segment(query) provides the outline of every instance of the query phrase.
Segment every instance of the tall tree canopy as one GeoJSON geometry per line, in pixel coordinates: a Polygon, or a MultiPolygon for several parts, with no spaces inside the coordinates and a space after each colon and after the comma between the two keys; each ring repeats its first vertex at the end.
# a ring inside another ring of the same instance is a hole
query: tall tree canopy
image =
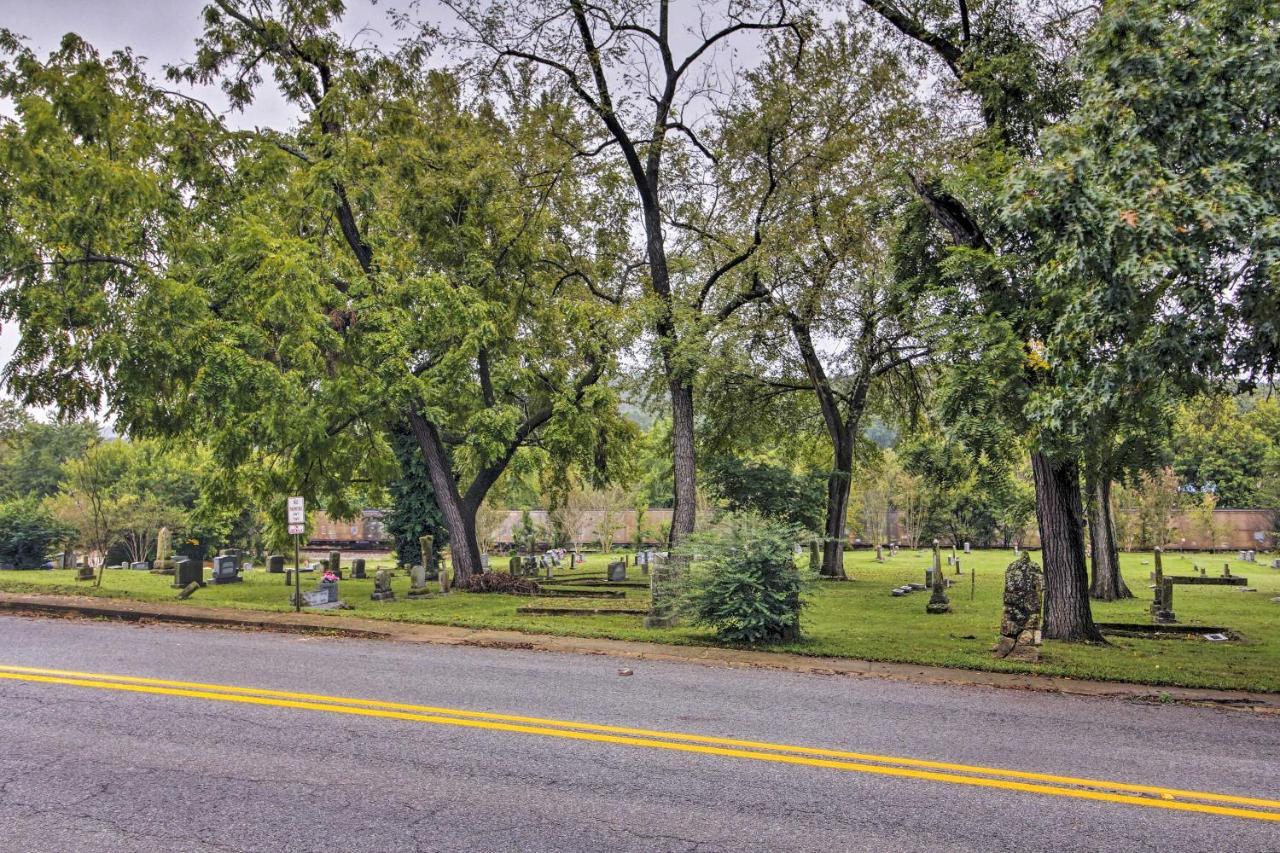
{"type": "Polygon", "coordinates": [[[587,131],[579,141],[580,159],[615,156],[630,188],[632,222],[643,237],[643,313],[670,408],[674,497],[670,544],[675,545],[694,530],[696,509],[694,388],[705,349],[705,330],[762,294],[757,290],[734,288],[727,274],[748,260],[760,246],[760,232],[724,235],[711,231],[724,187],[715,174],[717,155],[708,145],[716,106],[724,101],[726,90],[716,83],[727,71],[716,62],[753,35],[797,27],[796,8],[787,0],[735,0],[682,15],[669,0],[639,3],[626,0],[586,3],[579,0],[445,0],[463,27],[456,41],[476,54],[485,69],[494,67],[519,81],[531,80],[558,96],[562,93],[575,104],[587,131]]]}
{"type": "Polygon", "coordinates": [[[906,202],[901,179],[902,163],[925,152],[923,116],[911,97],[909,78],[901,58],[864,26],[838,24],[805,38],[786,32],[767,39],[770,50],[760,68],[746,74],[747,92],[728,114],[722,132],[720,161],[729,200],[725,214],[760,236],[760,249],[733,274],[744,279],[742,290],[764,294],[740,313],[734,341],[741,349],[739,372],[751,377],[764,395],[801,391],[813,396],[832,450],[825,514],[822,574],[843,579],[845,529],[855,454],[873,397],[895,397],[896,411],[911,410],[920,390],[911,369],[928,355],[943,323],[940,301],[896,276],[890,261],[894,222],[906,202]]]}
{"type": "Polygon", "coordinates": [[[235,107],[247,105],[267,74],[301,116],[296,128],[237,132],[202,105],[164,91],[127,52],[104,58],[72,36],[44,63],[10,37],[0,85],[18,106],[18,120],[5,126],[0,145],[6,176],[0,197],[18,226],[5,231],[3,312],[18,319],[24,337],[6,378],[28,401],[84,409],[104,398],[129,432],[200,432],[227,466],[249,466],[260,492],[281,501],[288,491],[317,496],[335,513],[348,512],[351,480],[388,477],[394,466],[386,435],[395,424],[413,428],[448,527],[460,583],[479,565],[473,518],[485,495],[520,447],[537,441],[550,452],[569,454],[598,441],[618,414],[606,377],[619,328],[612,306],[591,291],[612,286],[616,271],[600,248],[616,238],[617,224],[592,218],[591,195],[564,166],[573,153],[559,140],[573,133],[562,109],[543,99],[502,122],[489,110],[464,107],[457,84],[446,74],[428,71],[416,46],[394,57],[346,46],[334,30],[340,4],[307,1],[244,5],[220,0],[208,8],[195,64],[169,71],[179,81],[220,84],[235,107]]]}

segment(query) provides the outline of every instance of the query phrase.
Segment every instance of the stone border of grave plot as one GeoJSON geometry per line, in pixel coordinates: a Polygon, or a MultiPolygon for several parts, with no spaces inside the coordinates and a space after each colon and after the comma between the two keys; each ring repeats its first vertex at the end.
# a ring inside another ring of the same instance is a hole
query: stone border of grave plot
{"type": "Polygon", "coordinates": [[[601,578],[578,579],[570,578],[555,578],[547,580],[539,580],[540,585],[547,586],[602,586],[610,588],[637,589],[650,589],[650,583],[642,581],[611,581],[601,578]]]}
{"type": "Polygon", "coordinates": [[[613,615],[638,616],[646,616],[649,611],[645,608],[579,608],[552,606],[530,605],[518,607],[516,613],[522,615],[571,616],[581,615],[590,616],[613,615]]]}
{"type": "Polygon", "coordinates": [[[526,594],[533,597],[568,598],[614,600],[624,600],[626,595],[625,591],[608,589],[581,590],[560,588],[551,589],[543,588],[537,592],[526,594]]]}
{"type": "Polygon", "coordinates": [[[1205,634],[1224,634],[1234,641],[1244,641],[1245,637],[1232,629],[1219,626],[1190,625],[1182,623],[1095,623],[1104,635],[1139,637],[1155,639],[1167,638],[1169,639],[1195,637],[1205,634]]]}

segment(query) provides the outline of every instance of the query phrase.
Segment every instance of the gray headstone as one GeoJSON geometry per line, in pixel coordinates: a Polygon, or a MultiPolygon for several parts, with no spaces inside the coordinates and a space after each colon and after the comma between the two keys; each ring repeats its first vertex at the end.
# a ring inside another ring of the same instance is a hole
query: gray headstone
{"type": "Polygon", "coordinates": [[[382,601],[395,600],[395,594],[391,588],[391,574],[385,569],[379,568],[375,574],[375,586],[371,596],[371,600],[382,601]]]}
{"type": "Polygon", "coordinates": [[[283,555],[269,555],[267,561],[268,573],[280,573],[284,572],[284,567],[285,559],[283,555]]]}
{"type": "Polygon", "coordinates": [[[213,563],[213,572],[209,583],[220,584],[240,582],[244,579],[240,577],[240,561],[237,555],[226,554],[215,557],[213,563]]]}

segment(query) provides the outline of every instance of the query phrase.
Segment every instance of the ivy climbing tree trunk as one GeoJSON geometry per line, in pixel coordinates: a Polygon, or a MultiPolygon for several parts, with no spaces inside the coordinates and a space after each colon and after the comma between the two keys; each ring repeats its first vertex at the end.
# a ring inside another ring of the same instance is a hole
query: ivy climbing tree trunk
{"type": "Polygon", "coordinates": [[[1095,599],[1109,601],[1135,597],[1125,583],[1120,571],[1118,549],[1111,506],[1111,482],[1108,477],[1086,478],[1090,555],[1092,567],[1092,581],[1090,587],[1090,596],[1095,599]]]}
{"type": "Polygon", "coordinates": [[[1037,451],[1031,458],[1036,490],[1036,509],[1044,563],[1045,585],[1044,637],[1058,640],[1106,642],[1092,618],[1089,600],[1089,586],[1083,534],[1083,508],[1081,500],[1078,466],[1075,460],[1057,461],[1037,451]]]}

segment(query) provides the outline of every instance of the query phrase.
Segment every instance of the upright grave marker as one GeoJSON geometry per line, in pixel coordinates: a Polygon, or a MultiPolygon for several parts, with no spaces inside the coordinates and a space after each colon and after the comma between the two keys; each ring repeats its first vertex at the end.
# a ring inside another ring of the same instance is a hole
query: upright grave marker
{"type": "Polygon", "coordinates": [[[436,579],[438,570],[438,565],[434,548],[434,538],[430,535],[424,535],[419,538],[420,552],[420,560],[425,572],[425,580],[432,580],[436,579]]]}
{"type": "Polygon", "coordinates": [[[946,581],[943,577],[941,569],[941,557],[939,543],[935,538],[933,547],[932,595],[926,607],[926,614],[942,614],[950,611],[951,606],[945,592],[946,581]]]}
{"type": "Polygon", "coordinates": [[[228,554],[215,557],[213,561],[213,573],[209,582],[216,585],[234,583],[244,581],[240,574],[240,563],[238,555],[228,554]]]}
{"type": "Polygon", "coordinates": [[[1038,661],[1041,638],[1041,616],[1043,604],[1044,578],[1039,566],[1031,562],[1028,554],[1023,553],[1006,568],[1001,637],[993,651],[995,657],[1034,662],[1038,661]]]}
{"type": "Polygon", "coordinates": [[[173,588],[182,589],[193,583],[203,585],[203,564],[195,559],[184,557],[179,557],[175,561],[173,588]]]}
{"type": "Polygon", "coordinates": [[[160,528],[157,534],[157,539],[155,560],[150,571],[159,574],[172,574],[174,570],[172,547],[172,536],[168,526],[160,528]]]}
{"type": "Polygon", "coordinates": [[[375,586],[370,599],[377,601],[391,601],[395,600],[395,594],[391,587],[391,575],[385,568],[379,568],[375,573],[375,586]]]}
{"type": "Polygon", "coordinates": [[[427,570],[425,565],[421,564],[414,564],[410,570],[410,588],[407,594],[408,598],[418,598],[430,596],[431,591],[427,586],[427,570]]]}

